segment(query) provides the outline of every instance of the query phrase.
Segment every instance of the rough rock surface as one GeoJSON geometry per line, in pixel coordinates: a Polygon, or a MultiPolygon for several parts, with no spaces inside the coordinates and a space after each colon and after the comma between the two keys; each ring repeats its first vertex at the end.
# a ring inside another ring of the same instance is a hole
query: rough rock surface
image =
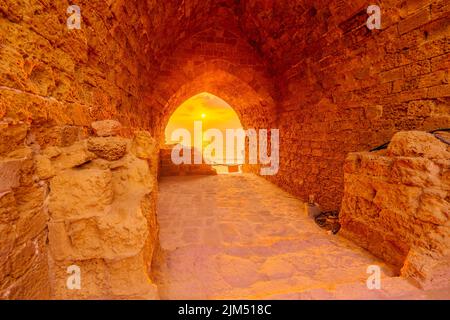
{"type": "Polygon", "coordinates": [[[413,279],[425,288],[435,288],[450,283],[450,168],[449,146],[427,133],[426,132],[401,132],[395,135],[386,151],[375,153],[353,153],[348,156],[345,166],[345,187],[340,219],[342,225],[341,234],[367,249],[387,262],[396,266],[402,276],[413,279]]]}
{"type": "Polygon", "coordinates": [[[125,139],[117,137],[99,137],[97,138],[90,138],[88,141],[88,150],[96,155],[101,158],[110,161],[115,161],[120,159],[124,156],[127,151],[127,147],[128,141],[125,139]]]}
{"type": "Polygon", "coordinates": [[[105,120],[101,121],[97,121],[92,123],[91,125],[94,131],[94,132],[98,137],[102,137],[115,136],[119,134],[121,129],[121,125],[118,121],[112,120],[105,120]]]}
{"type": "MultiPolygon", "coordinates": [[[[154,202],[148,204],[147,197],[157,192],[156,179],[152,175],[147,161],[136,158],[126,147],[134,142],[130,139],[115,137],[94,137],[80,142],[97,157],[102,158],[62,170],[49,180],[50,193],[48,199],[48,210],[50,217],[48,225],[49,234],[50,264],[52,275],[51,283],[55,298],[139,298],[154,299],[158,297],[156,289],[148,274],[151,268],[152,253],[157,245],[157,225],[152,223],[155,218],[154,202]],[[80,266],[83,277],[81,290],[68,290],[66,286],[67,276],[61,276],[70,265],[80,266]],[[85,272],[92,275],[92,279],[83,276],[85,272]],[[135,285],[127,286],[127,282],[135,285]]],[[[53,163],[60,164],[59,157],[72,158],[71,150],[77,150],[72,147],[61,148],[61,155],[49,160],[53,163]]],[[[149,158],[157,157],[156,149],[146,150],[149,158]]]]}
{"type": "Polygon", "coordinates": [[[133,140],[131,152],[138,158],[151,160],[157,151],[158,145],[155,139],[146,131],[136,131],[133,140]]]}
{"type": "MultiPolygon", "coordinates": [[[[72,133],[80,130],[62,130],[63,138],[54,140],[48,146],[31,144],[0,156],[0,288],[0,299],[74,299],[89,298],[154,299],[159,297],[157,291],[149,276],[153,254],[158,245],[158,225],[156,221],[156,168],[149,165],[158,161],[157,148],[131,139],[116,137],[91,137],[80,135],[70,144],[72,133]],[[67,268],[74,265],[79,267],[81,272],[81,290],[70,290],[67,286],[68,277],[67,268]],[[146,155],[146,159],[137,158],[129,149],[130,145],[138,145],[141,153],[146,155]]],[[[141,131],[135,137],[144,135],[149,136],[141,131]]]]}
{"type": "Polygon", "coordinates": [[[112,173],[108,170],[94,169],[68,169],[58,174],[50,180],[50,200],[48,205],[50,214],[53,221],[68,220],[77,220],[100,215],[105,211],[106,207],[111,205],[113,201],[112,173]],[[72,198],[74,201],[67,200],[72,198]]]}
{"type": "Polygon", "coordinates": [[[45,186],[34,181],[33,176],[34,168],[33,153],[30,148],[25,147],[9,153],[4,157],[0,157],[0,262],[0,299],[45,299],[50,297],[49,276],[47,257],[47,228],[48,214],[44,206],[44,202],[48,192],[45,186]]]}

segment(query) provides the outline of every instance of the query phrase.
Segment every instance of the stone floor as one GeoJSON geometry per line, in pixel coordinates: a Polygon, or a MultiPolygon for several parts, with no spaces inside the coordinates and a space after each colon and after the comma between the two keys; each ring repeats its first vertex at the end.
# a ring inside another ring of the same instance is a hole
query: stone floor
{"type": "Polygon", "coordinates": [[[160,235],[162,252],[156,267],[156,277],[162,299],[339,299],[450,298],[450,291],[424,292],[400,278],[395,277],[390,268],[367,252],[338,235],[334,236],[321,229],[305,214],[303,203],[262,178],[252,175],[233,175],[174,177],[163,178],[160,184],[160,196],[158,217],[161,229],[160,235]],[[369,265],[379,265],[382,270],[381,290],[367,290],[366,280],[369,276],[367,269],[369,265]]]}

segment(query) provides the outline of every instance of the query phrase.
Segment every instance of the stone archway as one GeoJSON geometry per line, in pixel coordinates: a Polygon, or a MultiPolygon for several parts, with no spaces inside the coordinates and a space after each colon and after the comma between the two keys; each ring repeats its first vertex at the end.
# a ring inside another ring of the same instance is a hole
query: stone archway
{"type": "Polygon", "coordinates": [[[174,94],[169,98],[157,120],[157,127],[159,131],[155,135],[161,137],[162,133],[168,122],[171,115],[181,103],[191,97],[203,92],[208,92],[224,100],[234,109],[242,123],[243,129],[252,128],[269,128],[276,120],[276,113],[275,104],[273,98],[266,93],[258,92],[249,84],[237,76],[229,72],[219,68],[212,67],[201,73],[192,80],[180,85],[174,94]]]}
{"type": "MultiPolygon", "coordinates": [[[[245,139],[240,139],[239,145],[235,139],[226,138],[231,134],[241,134],[244,132],[241,120],[234,108],[224,100],[208,92],[203,92],[189,98],[176,108],[172,114],[165,129],[164,140],[164,149],[167,151],[175,146],[181,150],[179,143],[185,147],[189,148],[197,154],[200,150],[205,164],[209,164],[211,170],[221,174],[241,172],[242,166],[245,161],[245,139]]],[[[166,168],[179,169],[173,165],[173,161],[167,158],[168,162],[165,162],[166,168]]],[[[163,164],[163,158],[160,163],[163,164]]]]}
{"type": "MultiPolygon", "coordinates": [[[[157,140],[161,143],[164,131],[171,116],[178,106],[189,98],[203,92],[208,92],[224,100],[231,106],[238,116],[244,130],[251,129],[269,129],[275,126],[277,119],[276,106],[273,98],[270,94],[271,90],[271,86],[264,86],[262,81],[255,72],[248,70],[246,77],[252,81],[251,84],[236,74],[238,70],[231,68],[225,69],[218,67],[215,63],[211,62],[201,68],[189,71],[189,75],[197,74],[193,79],[182,84],[176,82],[172,85],[177,89],[174,94],[170,97],[157,118],[157,122],[155,136],[157,140]]],[[[259,165],[253,165],[243,164],[243,170],[247,172],[258,172],[259,165]]],[[[201,172],[208,172],[210,168],[205,168],[201,172]]],[[[164,157],[167,158],[167,151],[164,157]]]]}

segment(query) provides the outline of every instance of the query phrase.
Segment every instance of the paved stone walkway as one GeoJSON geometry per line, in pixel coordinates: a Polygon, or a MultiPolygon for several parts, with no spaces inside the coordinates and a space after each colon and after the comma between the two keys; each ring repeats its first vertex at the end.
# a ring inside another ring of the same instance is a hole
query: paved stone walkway
{"type": "MultiPolygon", "coordinates": [[[[352,243],[338,235],[334,236],[319,228],[305,213],[303,203],[260,177],[245,174],[241,175],[225,175],[163,178],[160,184],[160,196],[158,216],[161,229],[160,234],[163,255],[157,263],[156,277],[162,299],[348,299],[426,298],[435,297],[416,288],[401,278],[395,278],[389,267],[352,243]],[[368,265],[379,265],[382,269],[382,290],[368,290],[366,285],[368,265]]],[[[436,297],[449,293],[439,292],[436,297]]]]}

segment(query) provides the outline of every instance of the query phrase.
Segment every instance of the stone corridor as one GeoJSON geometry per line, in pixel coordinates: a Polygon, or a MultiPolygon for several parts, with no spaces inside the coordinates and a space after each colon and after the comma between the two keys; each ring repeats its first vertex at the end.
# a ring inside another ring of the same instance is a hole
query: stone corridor
{"type": "Polygon", "coordinates": [[[76,0],[72,3],[65,0],[0,0],[0,300],[235,298],[412,298],[450,297],[445,288],[450,286],[450,7],[448,0],[380,0],[381,29],[368,27],[370,0],[76,0]],[[209,167],[169,164],[164,135],[170,119],[183,103],[202,92],[221,98],[235,111],[243,130],[279,130],[278,173],[263,178],[246,174],[258,173],[266,157],[259,155],[257,163],[244,163],[241,176],[167,177],[163,174],[213,174],[209,167]],[[327,234],[303,213],[303,202],[312,197],[322,211],[339,213],[340,230],[337,236],[327,234]],[[367,267],[373,264],[383,266],[382,291],[366,290],[367,267]]]}
{"type": "Polygon", "coordinates": [[[156,272],[161,299],[375,299],[449,297],[450,291],[424,292],[411,285],[405,280],[396,277],[389,267],[360,248],[340,236],[334,236],[321,229],[306,215],[303,203],[261,177],[250,174],[238,175],[197,176],[185,177],[165,177],[160,184],[160,197],[158,209],[162,254],[156,272]],[[379,265],[382,270],[382,290],[368,290],[366,285],[368,265],[379,265]]]}

